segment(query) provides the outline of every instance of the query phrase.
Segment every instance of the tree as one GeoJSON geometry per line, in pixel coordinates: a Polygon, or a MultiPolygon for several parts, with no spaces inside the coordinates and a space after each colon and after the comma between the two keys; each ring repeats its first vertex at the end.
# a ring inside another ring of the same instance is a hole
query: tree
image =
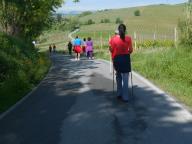
{"type": "Polygon", "coordinates": [[[119,17],[117,19],[116,17],[116,22],[114,23],[119,24],[123,23],[123,19],[122,21],[119,17]]]}
{"type": "Polygon", "coordinates": [[[140,10],[136,10],[134,13],[135,16],[140,16],[141,14],[140,10]]]}
{"type": "Polygon", "coordinates": [[[32,39],[40,34],[45,26],[47,25],[47,21],[54,11],[54,9],[55,9],[62,5],[63,1],[64,0],[43,0],[39,1],[33,0],[0,0],[0,11],[1,27],[5,28],[5,32],[11,35],[18,36],[16,37],[24,38],[28,40],[32,39]]]}

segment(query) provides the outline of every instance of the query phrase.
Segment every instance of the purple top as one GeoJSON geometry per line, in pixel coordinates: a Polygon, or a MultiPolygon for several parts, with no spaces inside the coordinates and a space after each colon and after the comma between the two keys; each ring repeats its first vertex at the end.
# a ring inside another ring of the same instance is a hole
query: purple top
{"type": "Polygon", "coordinates": [[[91,41],[86,41],[86,52],[91,51],[93,51],[93,42],[91,41]]]}

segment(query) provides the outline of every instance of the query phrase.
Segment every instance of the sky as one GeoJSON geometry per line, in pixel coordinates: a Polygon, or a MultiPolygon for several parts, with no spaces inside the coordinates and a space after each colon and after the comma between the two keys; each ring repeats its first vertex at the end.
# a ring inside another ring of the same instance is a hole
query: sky
{"type": "Polygon", "coordinates": [[[58,14],[59,13],[63,12],[76,11],[92,11],[96,10],[111,9],[124,8],[140,6],[156,4],[172,4],[183,3],[187,1],[188,0],[80,0],[80,2],[78,3],[71,2],[74,0],[65,0],[65,2],[61,8],[57,9],[58,14]]]}

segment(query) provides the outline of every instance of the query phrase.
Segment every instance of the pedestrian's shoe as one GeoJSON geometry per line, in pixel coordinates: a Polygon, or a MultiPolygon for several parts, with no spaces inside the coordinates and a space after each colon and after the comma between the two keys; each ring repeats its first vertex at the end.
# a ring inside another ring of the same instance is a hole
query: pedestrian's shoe
{"type": "Polygon", "coordinates": [[[122,96],[117,96],[117,100],[122,100],[122,96]]]}

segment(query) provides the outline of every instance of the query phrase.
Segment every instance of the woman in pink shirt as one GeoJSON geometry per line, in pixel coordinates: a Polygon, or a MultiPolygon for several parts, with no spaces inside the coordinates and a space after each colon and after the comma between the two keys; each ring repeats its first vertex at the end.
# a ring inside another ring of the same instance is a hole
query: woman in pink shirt
{"type": "Polygon", "coordinates": [[[132,45],[132,40],[130,36],[126,35],[126,27],[124,24],[120,24],[118,28],[119,34],[112,37],[109,42],[109,45],[113,61],[114,68],[116,72],[117,90],[117,98],[120,99],[125,102],[128,102],[129,98],[128,88],[128,84],[129,72],[131,72],[130,54],[131,54],[133,50],[132,45]]]}
{"type": "Polygon", "coordinates": [[[93,59],[93,40],[92,42],[91,37],[88,37],[87,41],[86,42],[86,50],[87,56],[89,59],[93,59]]]}

